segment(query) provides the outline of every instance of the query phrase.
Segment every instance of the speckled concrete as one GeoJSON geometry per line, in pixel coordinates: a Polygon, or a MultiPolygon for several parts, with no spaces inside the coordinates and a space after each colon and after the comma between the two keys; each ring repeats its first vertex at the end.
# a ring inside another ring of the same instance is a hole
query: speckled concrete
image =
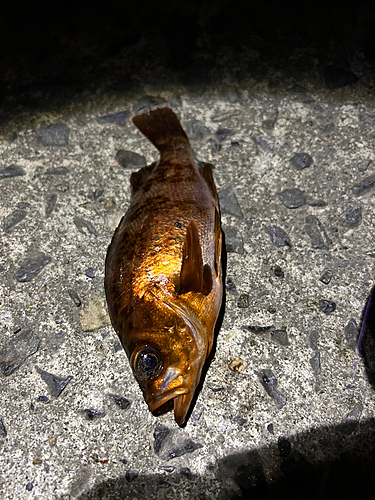
{"type": "MultiPolygon", "coordinates": [[[[270,47],[263,56],[244,46],[243,56],[232,56],[236,45],[228,40],[212,60],[209,35],[203,30],[198,47],[189,60],[213,62],[205,76],[190,81],[185,69],[164,63],[165,54],[150,44],[148,60],[144,55],[145,35],[121,53],[107,58],[108,74],[87,91],[81,89],[61,101],[31,85],[11,96],[12,75],[4,103],[0,140],[1,227],[0,292],[0,490],[2,499],[131,499],[337,498],[366,497],[363,485],[374,487],[374,390],[370,382],[373,353],[367,346],[368,368],[355,350],[362,315],[374,278],[375,176],[375,111],[370,66],[351,51],[351,77],[347,69],[345,87],[323,70],[310,45],[291,59],[294,69],[290,76],[275,69],[270,47]],[[159,154],[131,123],[131,116],[146,108],[164,105],[172,106],[188,134],[197,159],[212,163],[220,198],[227,249],[225,314],[217,337],[216,350],[186,428],[178,428],[171,413],[156,417],[150,414],[107,316],[103,284],[106,249],[117,224],[130,202],[129,178],[136,165],[126,164],[120,149],[144,156],[149,165],[159,154]],[[114,85],[129,67],[135,84],[125,90],[114,85]],[[254,77],[247,69],[250,63],[258,68],[254,77]],[[305,70],[304,62],[310,58],[311,68],[305,70]]],[[[194,10],[204,28],[214,14],[208,10],[194,10]]],[[[81,39],[79,47],[83,54],[88,47],[81,39]]]]}

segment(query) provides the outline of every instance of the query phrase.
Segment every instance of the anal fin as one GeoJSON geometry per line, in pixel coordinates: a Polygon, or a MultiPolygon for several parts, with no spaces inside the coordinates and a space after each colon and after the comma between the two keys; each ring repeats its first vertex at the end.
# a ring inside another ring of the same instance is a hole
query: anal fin
{"type": "Polygon", "coordinates": [[[208,295],[212,289],[212,274],[210,266],[207,264],[203,265],[202,253],[197,226],[195,222],[191,221],[188,227],[183,249],[182,265],[180,275],[180,280],[179,295],[189,292],[196,292],[208,295]]]}

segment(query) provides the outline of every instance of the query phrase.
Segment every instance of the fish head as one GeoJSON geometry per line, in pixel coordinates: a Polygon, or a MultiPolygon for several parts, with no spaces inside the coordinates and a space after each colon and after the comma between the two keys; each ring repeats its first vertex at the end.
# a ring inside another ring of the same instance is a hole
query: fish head
{"type": "Polygon", "coordinates": [[[167,321],[161,322],[154,318],[159,325],[144,330],[137,335],[137,342],[128,353],[132,370],[143,392],[144,397],[150,411],[154,412],[162,406],[173,401],[175,420],[181,426],[184,422],[197,386],[199,382],[203,366],[207,356],[208,348],[203,339],[208,336],[201,334],[198,329],[203,327],[198,323],[190,320],[186,322],[177,314],[169,315],[169,326],[167,321]]]}

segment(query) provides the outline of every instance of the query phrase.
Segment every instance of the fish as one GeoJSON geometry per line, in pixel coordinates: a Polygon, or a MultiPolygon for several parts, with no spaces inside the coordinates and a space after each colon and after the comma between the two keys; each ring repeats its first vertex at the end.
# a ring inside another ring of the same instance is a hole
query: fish
{"type": "Polygon", "coordinates": [[[131,368],[151,413],[169,407],[174,410],[175,420],[180,426],[184,424],[201,377],[202,369],[213,345],[215,327],[223,299],[222,266],[222,238],[219,203],[211,166],[207,163],[200,167],[194,159],[188,138],[174,112],[165,106],[133,117],[132,122],[159,151],[160,160],[132,173],[130,180],[132,191],[130,206],[115,231],[107,252],[105,267],[105,290],[110,318],[129,360],[131,368]]]}

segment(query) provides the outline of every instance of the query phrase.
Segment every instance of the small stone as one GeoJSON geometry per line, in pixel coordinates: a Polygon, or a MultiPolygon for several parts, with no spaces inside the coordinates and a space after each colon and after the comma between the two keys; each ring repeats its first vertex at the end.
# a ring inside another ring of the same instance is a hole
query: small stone
{"type": "Polygon", "coordinates": [[[119,341],[115,341],[113,347],[115,353],[120,351],[122,350],[122,346],[120,342],[119,341]]]}
{"type": "Polygon", "coordinates": [[[109,398],[113,400],[120,409],[127,410],[131,405],[131,401],[122,396],[117,395],[113,394],[107,394],[109,398]]]}
{"type": "Polygon", "coordinates": [[[330,269],[324,271],[324,272],[319,279],[322,283],[327,284],[325,285],[329,284],[333,276],[333,274],[332,270],[328,270],[330,269]]]}
{"type": "Polygon", "coordinates": [[[351,318],[346,325],[344,331],[344,335],[346,340],[353,350],[357,347],[357,346],[359,334],[359,330],[355,319],[351,318]]]}
{"type": "Polygon", "coordinates": [[[262,124],[262,128],[265,130],[269,131],[273,129],[275,126],[278,116],[278,110],[276,109],[275,111],[271,113],[267,119],[263,120],[262,124]]]}
{"type": "Polygon", "coordinates": [[[92,234],[90,235],[98,236],[98,234],[95,228],[92,224],[91,222],[85,220],[85,219],[78,217],[74,217],[73,221],[80,233],[84,234],[85,235],[92,234]]]}
{"type": "Polygon", "coordinates": [[[281,267],[277,265],[276,264],[273,268],[274,275],[279,278],[284,278],[284,273],[281,267]]]}
{"type": "Polygon", "coordinates": [[[76,291],[72,289],[68,289],[68,293],[69,295],[72,299],[77,307],[80,307],[81,305],[81,300],[79,296],[76,291]]]}
{"type": "Polygon", "coordinates": [[[335,311],[336,307],[336,305],[334,302],[322,299],[320,300],[319,301],[319,307],[323,313],[327,314],[328,315],[335,311]]]}
{"type": "Polygon", "coordinates": [[[164,442],[171,433],[171,430],[167,427],[163,425],[159,424],[157,424],[155,428],[153,436],[154,436],[154,446],[153,444],[154,451],[157,455],[159,453],[161,449],[164,442]]]}
{"type": "Polygon", "coordinates": [[[42,379],[47,385],[50,392],[51,396],[57,398],[62,392],[66,387],[71,380],[72,380],[72,376],[69,376],[65,379],[52,374],[39,368],[38,366],[35,366],[36,371],[39,373],[42,379]]]}
{"type": "Polygon", "coordinates": [[[37,398],[37,402],[47,403],[49,402],[49,398],[46,396],[42,395],[37,398]]]}
{"type": "Polygon", "coordinates": [[[84,308],[80,310],[80,320],[81,326],[83,331],[91,331],[99,328],[105,324],[109,324],[110,320],[107,312],[105,308],[105,302],[103,298],[99,296],[95,295],[91,295],[88,297],[88,301],[84,308]]]}
{"type": "Polygon", "coordinates": [[[52,259],[50,256],[43,254],[38,254],[38,255],[31,257],[26,258],[21,262],[21,266],[14,276],[17,281],[22,282],[29,282],[39,274],[44,267],[52,261],[52,259]]]}
{"type": "Polygon", "coordinates": [[[29,482],[29,483],[26,484],[26,490],[28,491],[32,491],[33,488],[33,484],[29,482]]]}
{"type": "Polygon", "coordinates": [[[85,410],[81,410],[80,412],[85,414],[86,418],[86,419],[91,421],[95,419],[102,418],[105,416],[105,412],[100,410],[92,409],[83,409],[85,410]]]}
{"type": "Polygon", "coordinates": [[[57,203],[57,198],[58,200],[57,194],[49,194],[51,195],[47,195],[45,199],[46,204],[46,208],[45,213],[46,217],[49,217],[51,215],[55,208],[57,203]]]}
{"type": "Polygon", "coordinates": [[[228,279],[225,285],[225,287],[226,291],[231,294],[237,294],[237,291],[235,283],[229,278],[228,279]]]}
{"type": "Polygon", "coordinates": [[[175,467],[171,466],[160,466],[159,469],[160,470],[170,473],[172,473],[175,469],[175,467]]]}
{"type": "Polygon", "coordinates": [[[256,145],[260,146],[264,151],[269,153],[273,151],[273,148],[267,139],[261,136],[253,136],[252,138],[256,145]]]}
{"type": "Polygon", "coordinates": [[[341,88],[356,83],[358,80],[358,76],[356,75],[348,69],[333,65],[328,65],[325,69],[324,74],[326,87],[330,90],[341,88]]]}
{"type": "Polygon", "coordinates": [[[313,199],[311,196],[307,195],[306,195],[306,203],[308,206],[315,207],[323,207],[327,205],[327,204],[324,200],[320,199],[313,199]]]}
{"type": "Polygon", "coordinates": [[[102,189],[98,188],[89,195],[89,198],[93,200],[94,201],[98,200],[103,194],[104,193],[104,189],[102,189]]]}
{"type": "Polygon", "coordinates": [[[4,231],[8,232],[15,226],[22,221],[26,217],[27,213],[25,210],[21,210],[19,209],[14,211],[10,214],[4,219],[3,224],[4,231]]]}
{"type": "Polygon", "coordinates": [[[130,111],[124,110],[126,111],[122,111],[115,113],[106,115],[99,117],[96,119],[98,123],[102,124],[113,123],[121,127],[124,127],[127,121],[127,120],[131,115],[130,111]]]}
{"type": "Polygon", "coordinates": [[[291,159],[289,160],[292,165],[298,170],[301,171],[306,168],[311,166],[313,163],[313,158],[307,153],[295,153],[291,159]]]}
{"type": "Polygon", "coordinates": [[[15,131],[8,137],[8,141],[11,143],[14,142],[17,138],[18,136],[16,132],[15,131]]]}
{"type": "Polygon", "coordinates": [[[164,480],[161,480],[160,482],[159,480],[156,486],[157,490],[160,489],[166,489],[170,488],[171,484],[164,480]]]}
{"type": "Polygon", "coordinates": [[[357,196],[359,196],[367,192],[372,189],[375,185],[375,174],[373,174],[363,179],[354,185],[352,189],[352,193],[357,196]]]}
{"type": "Polygon", "coordinates": [[[305,218],[305,225],[304,229],[311,240],[311,247],[315,249],[328,249],[332,242],[328,237],[325,231],[323,226],[317,217],[310,215],[305,218]]]}
{"type": "Polygon", "coordinates": [[[290,247],[291,246],[291,242],[289,237],[285,231],[279,227],[274,225],[270,225],[265,228],[266,232],[268,233],[271,238],[272,243],[277,247],[289,246],[290,247]]]}
{"type": "Polygon", "coordinates": [[[287,398],[283,395],[276,389],[278,384],[276,377],[270,369],[264,369],[259,373],[260,381],[268,395],[275,400],[278,404],[280,410],[287,402],[287,398]]]}
{"type": "Polygon", "coordinates": [[[297,188],[293,188],[291,189],[287,189],[276,194],[284,206],[290,209],[298,208],[306,204],[306,196],[303,191],[297,188]]]}
{"type": "Polygon", "coordinates": [[[319,351],[318,351],[313,354],[313,356],[309,359],[310,365],[315,376],[316,377],[319,375],[321,370],[320,355],[319,351]]]}
{"type": "Polygon", "coordinates": [[[26,202],[21,202],[17,204],[17,208],[21,210],[22,210],[26,209],[30,207],[30,203],[26,202]]]}
{"type": "Polygon", "coordinates": [[[48,170],[45,175],[49,176],[53,176],[58,175],[58,176],[67,175],[70,171],[67,167],[61,166],[60,167],[56,167],[48,170]]]}
{"type": "Polygon", "coordinates": [[[280,345],[285,347],[290,345],[290,344],[285,326],[284,328],[277,329],[273,329],[269,332],[271,336],[271,340],[280,345]]]}
{"type": "Polygon", "coordinates": [[[193,475],[191,471],[188,467],[184,467],[180,468],[180,471],[179,471],[182,476],[185,477],[190,480],[192,479],[193,475]]]}
{"type": "Polygon", "coordinates": [[[246,369],[248,365],[245,361],[238,357],[235,357],[229,364],[229,368],[231,371],[235,371],[241,373],[243,373],[246,369]]]}
{"type": "Polygon", "coordinates": [[[217,138],[220,142],[223,142],[228,136],[233,135],[233,131],[223,128],[225,129],[218,129],[215,134],[217,138]]]}
{"type": "Polygon", "coordinates": [[[352,228],[357,227],[361,223],[362,217],[362,209],[361,207],[357,207],[355,208],[350,210],[342,215],[340,218],[341,225],[347,227],[352,228]]]}
{"type": "Polygon", "coordinates": [[[26,173],[23,168],[17,165],[13,164],[1,170],[0,171],[0,179],[10,178],[19,176],[23,176],[27,174],[26,173]]]}
{"type": "Polygon", "coordinates": [[[349,412],[346,416],[343,422],[339,427],[338,429],[341,434],[346,435],[351,435],[354,431],[358,425],[362,414],[363,409],[363,405],[361,404],[360,404],[349,412]]]}
{"type": "Polygon", "coordinates": [[[244,293],[242,293],[239,298],[237,302],[237,306],[240,308],[248,308],[249,306],[249,295],[244,293]]]}
{"type": "Polygon", "coordinates": [[[359,172],[363,172],[366,171],[369,166],[371,162],[371,160],[363,160],[357,164],[357,168],[359,172]]]}
{"type": "Polygon", "coordinates": [[[49,443],[51,447],[55,446],[57,441],[57,437],[55,436],[49,439],[49,443]]]}
{"type": "Polygon", "coordinates": [[[199,443],[195,443],[189,438],[182,437],[179,433],[176,433],[175,429],[172,430],[165,426],[157,423],[154,433],[154,452],[163,459],[169,460],[178,457],[182,456],[187,453],[191,453],[203,446],[199,443]]]}
{"type": "Polygon", "coordinates": [[[243,254],[244,252],[243,239],[241,233],[233,226],[223,226],[222,229],[225,235],[225,243],[226,249],[228,253],[234,253],[243,254]]]}
{"type": "Polygon", "coordinates": [[[267,431],[271,434],[273,435],[274,433],[274,425],[271,423],[267,425],[267,431]]]}
{"type": "Polygon", "coordinates": [[[86,269],[85,274],[86,276],[90,278],[94,278],[96,274],[95,269],[91,267],[90,267],[86,269]]]}
{"type": "Polygon", "coordinates": [[[61,123],[53,124],[41,127],[38,131],[35,137],[37,143],[43,146],[49,146],[58,147],[67,146],[69,142],[70,131],[69,127],[61,123]]]}
{"type": "Polygon", "coordinates": [[[211,134],[211,133],[210,129],[205,126],[201,121],[194,119],[185,124],[185,129],[187,134],[190,140],[194,142],[195,141],[201,141],[211,134]]]}
{"type": "Polygon", "coordinates": [[[232,188],[229,187],[224,189],[218,193],[220,209],[222,213],[229,214],[242,219],[244,217],[239,204],[237,200],[236,196],[232,188]]]}
{"type": "Polygon", "coordinates": [[[27,358],[37,352],[40,342],[39,338],[28,329],[17,333],[10,338],[5,346],[0,353],[0,369],[4,376],[9,376],[14,372],[24,363],[27,358]]]}
{"type": "Polygon", "coordinates": [[[118,164],[125,168],[130,169],[140,169],[146,166],[147,162],[145,157],[134,152],[126,150],[119,150],[116,154],[115,159],[118,164]]]}
{"type": "Polygon", "coordinates": [[[34,458],[36,459],[33,459],[32,464],[35,465],[40,465],[42,464],[42,460],[38,458],[34,458]]]}
{"type": "Polygon", "coordinates": [[[135,114],[142,113],[146,112],[158,107],[163,107],[167,102],[165,99],[159,96],[143,96],[133,107],[133,111],[135,114]]]}
{"type": "Polygon", "coordinates": [[[132,482],[133,481],[138,477],[139,473],[139,471],[135,470],[127,470],[125,474],[126,479],[128,482],[132,482]]]}
{"type": "Polygon", "coordinates": [[[291,452],[291,444],[289,440],[285,437],[283,436],[279,436],[278,439],[278,443],[277,441],[279,452],[279,456],[284,458],[285,457],[289,456],[291,452]]]}
{"type": "Polygon", "coordinates": [[[317,331],[312,331],[309,336],[308,338],[309,342],[309,347],[313,350],[318,350],[318,346],[319,334],[317,331]]]}
{"type": "Polygon", "coordinates": [[[7,435],[7,431],[3,421],[2,417],[0,417],[0,438],[5,438],[7,435]]]}

